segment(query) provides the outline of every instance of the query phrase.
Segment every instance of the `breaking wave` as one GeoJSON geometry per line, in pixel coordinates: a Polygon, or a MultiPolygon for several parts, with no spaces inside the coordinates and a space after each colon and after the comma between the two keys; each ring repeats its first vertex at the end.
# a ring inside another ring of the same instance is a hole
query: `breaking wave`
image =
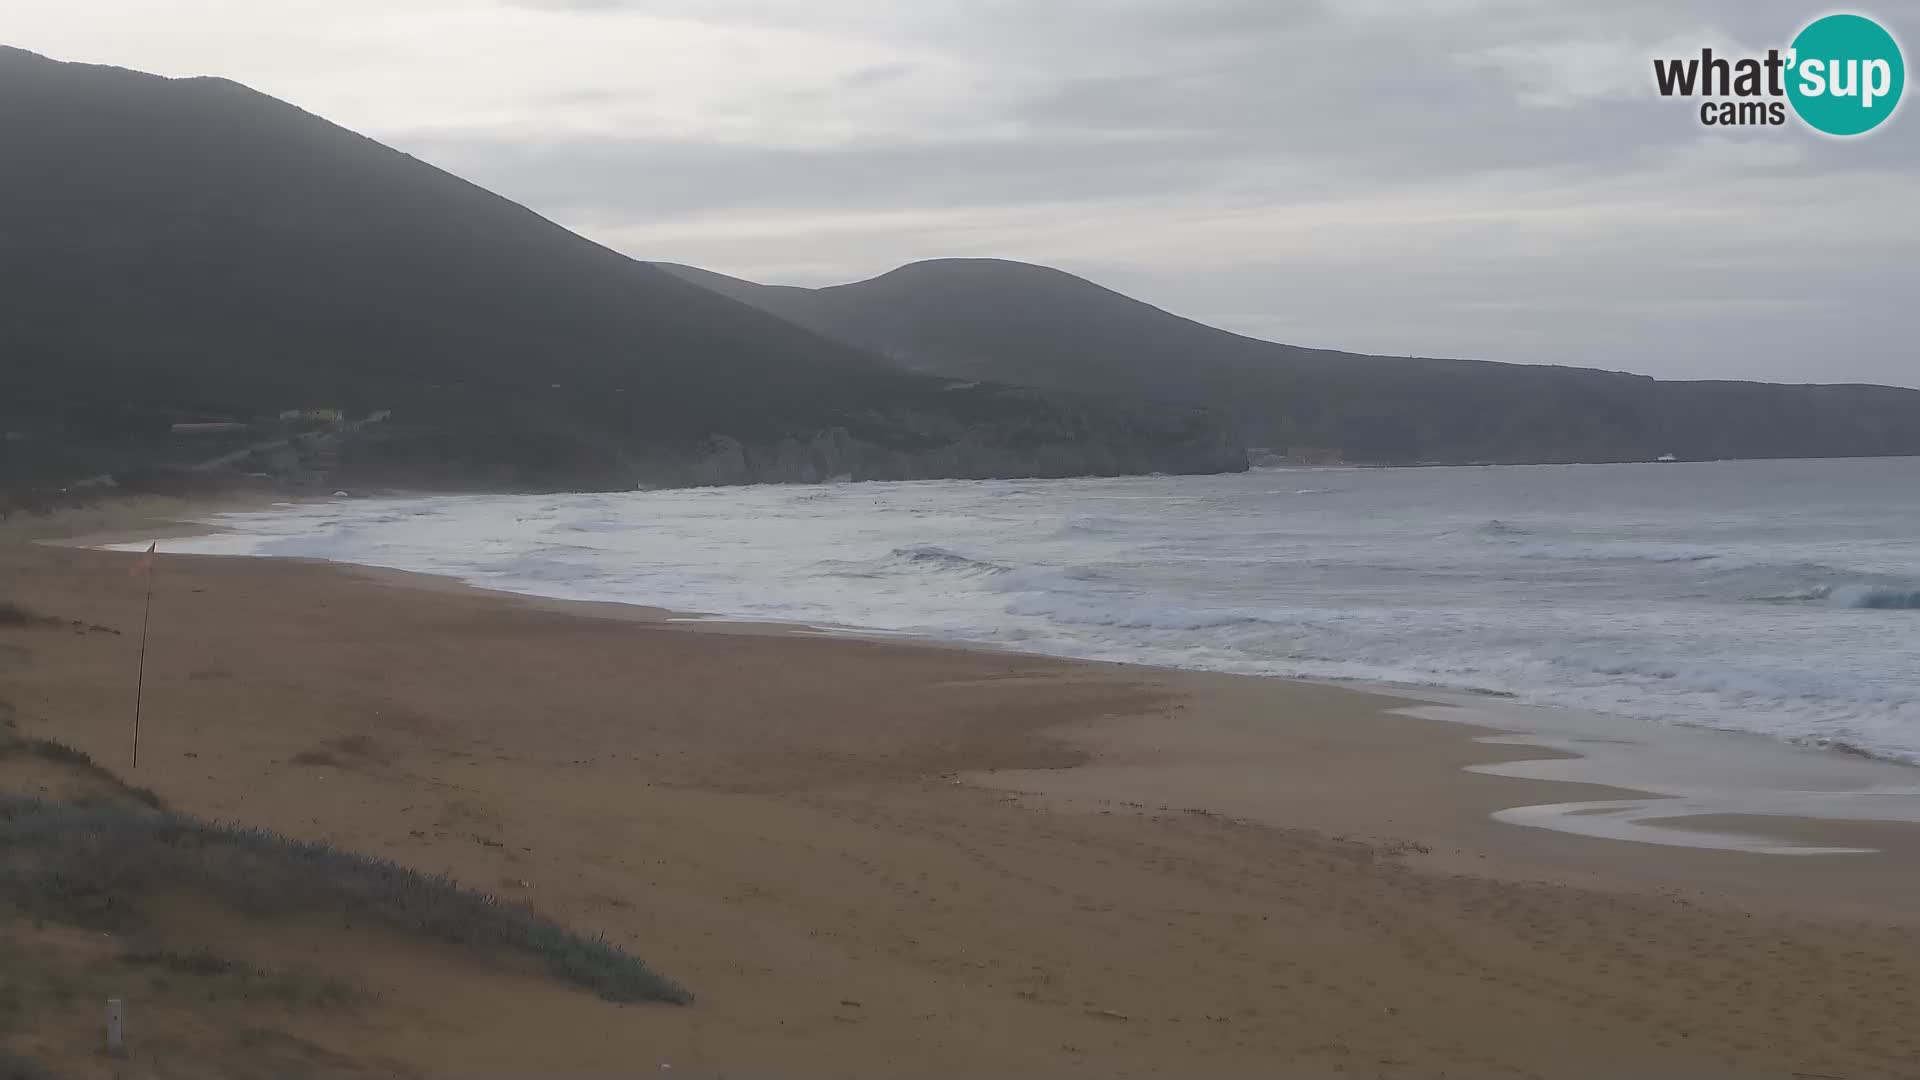
{"type": "Polygon", "coordinates": [[[896,547],[881,558],[855,561],[827,560],[816,565],[820,570],[833,576],[865,578],[933,573],[953,576],[976,577],[990,577],[1008,573],[1012,569],[1002,564],[972,557],[938,545],[925,544],[896,547]]]}
{"type": "Polygon", "coordinates": [[[1559,561],[1675,563],[1698,562],[1728,558],[1731,554],[1721,549],[1691,545],[1631,542],[1574,543],[1543,545],[1521,549],[1514,552],[1518,558],[1559,561]]]}
{"type": "Polygon", "coordinates": [[[1896,610],[1920,610],[1920,582],[1888,575],[1865,575],[1817,565],[1795,564],[1770,568],[1765,585],[1753,586],[1760,591],[1748,591],[1739,599],[1758,603],[1811,605],[1845,609],[1896,610]]]}
{"type": "Polygon", "coordinates": [[[1051,593],[1036,593],[1008,602],[1007,609],[1010,614],[1043,617],[1059,623],[1143,630],[1196,630],[1256,624],[1268,621],[1258,614],[1241,611],[1200,609],[1147,602],[1117,602],[1095,598],[1081,598],[1051,593]]]}
{"type": "Polygon", "coordinates": [[[1827,590],[1822,598],[1833,606],[1846,608],[1892,610],[1920,610],[1920,589],[1906,587],[1863,584],[1847,584],[1827,590]]]}
{"type": "Polygon", "coordinates": [[[893,549],[889,552],[888,559],[919,567],[971,574],[998,574],[1007,572],[1010,568],[999,563],[973,558],[956,551],[936,545],[912,545],[893,549]]]}
{"type": "Polygon", "coordinates": [[[1920,461],[1731,464],[1716,472],[1607,466],[1578,470],[1365,470],[1342,473],[1338,499],[1263,476],[840,485],[682,490],[621,494],[346,501],[222,518],[231,531],[161,546],[170,550],[312,556],[449,575],[494,588],[772,620],[868,627],[1066,655],[1258,674],[1385,681],[1507,693],[1525,702],[1741,730],[1904,760],[1920,758],[1920,676],[1905,613],[1920,610],[1920,504],[1885,497],[1920,483],[1920,461]]]}

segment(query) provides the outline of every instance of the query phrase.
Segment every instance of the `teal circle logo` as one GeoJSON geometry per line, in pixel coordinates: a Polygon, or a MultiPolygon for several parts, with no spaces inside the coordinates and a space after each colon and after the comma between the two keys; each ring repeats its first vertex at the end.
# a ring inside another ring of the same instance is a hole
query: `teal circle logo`
{"type": "Polygon", "coordinates": [[[1791,44],[1787,94],[1794,110],[1805,123],[1824,134],[1843,137],[1863,134],[1879,126],[1895,111],[1904,90],[1905,72],[1903,55],[1893,35],[1874,20],[1855,14],[1833,14],[1818,19],[1801,30],[1791,44]]]}

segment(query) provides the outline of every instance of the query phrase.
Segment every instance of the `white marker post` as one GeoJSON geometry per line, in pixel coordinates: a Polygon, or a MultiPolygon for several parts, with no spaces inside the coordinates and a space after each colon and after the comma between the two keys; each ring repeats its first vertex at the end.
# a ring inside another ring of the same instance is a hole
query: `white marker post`
{"type": "Polygon", "coordinates": [[[106,1048],[109,1055],[117,1058],[125,1056],[124,1037],[124,1004],[122,999],[114,998],[106,1000],[106,1048]]]}

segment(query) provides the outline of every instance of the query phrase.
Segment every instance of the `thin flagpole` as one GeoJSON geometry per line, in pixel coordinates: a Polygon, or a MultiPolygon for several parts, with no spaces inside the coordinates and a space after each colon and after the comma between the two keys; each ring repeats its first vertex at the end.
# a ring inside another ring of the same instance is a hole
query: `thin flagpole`
{"type": "Polygon", "coordinates": [[[152,563],[153,553],[151,549],[145,557],[148,561],[145,574],[147,580],[137,674],[135,707],[132,730],[132,768],[137,770],[140,724],[144,681],[144,664],[147,647],[148,626],[150,619],[154,571],[152,563]]]}

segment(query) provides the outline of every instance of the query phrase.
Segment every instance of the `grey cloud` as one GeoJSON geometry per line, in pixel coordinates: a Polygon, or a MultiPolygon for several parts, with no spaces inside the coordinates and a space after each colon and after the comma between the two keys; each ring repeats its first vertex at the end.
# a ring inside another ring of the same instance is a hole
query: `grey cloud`
{"type": "Polygon", "coordinates": [[[1234,160],[1231,146],[1197,145],[1174,137],[1151,147],[1090,137],[1061,136],[1039,146],[1024,140],[862,142],[823,148],[783,148],[664,138],[581,136],[501,139],[417,132],[391,141],[419,156],[533,206],[607,219],[624,215],[644,221],[737,209],[815,211],[847,206],[864,210],[992,206],[1012,202],[1098,199],[1163,192],[1200,181],[1234,160]]]}
{"type": "Polygon", "coordinates": [[[841,87],[850,90],[869,90],[901,78],[911,73],[913,69],[911,65],[902,63],[876,65],[860,69],[849,74],[841,80],[841,87]]]}
{"type": "Polygon", "coordinates": [[[640,9],[645,5],[634,0],[510,0],[511,6],[562,12],[603,12],[640,9]]]}
{"type": "MultiPolygon", "coordinates": [[[[1897,194],[1920,186],[1920,116],[1909,103],[1893,131],[1843,144],[1777,128],[1714,138],[1687,104],[1652,93],[1652,50],[1779,46],[1816,11],[1797,0],[1638,0],[1602,5],[1573,0],[1346,0],[1316,4],[1247,0],[994,0],[906,5],[869,0],[801,6],[762,0],[518,0],[550,9],[641,12],[721,23],[744,32],[768,23],[897,44],[981,71],[993,92],[948,102],[965,128],[888,127],[796,144],[731,136],[554,133],[527,124],[507,130],[382,132],[394,143],[639,254],[819,285],[937,254],[1002,254],[1053,262],[1198,318],[1305,344],[1607,366],[1671,375],[1919,382],[1901,289],[1920,238],[1920,210],[1897,194]],[[1267,255],[1218,243],[1240,218],[1301,250],[1267,255]],[[1324,226],[1296,221],[1302,207],[1328,212],[1324,226]]],[[[887,59],[782,98],[825,112],[872,110],[922,78],[914,64],[887,59]]],[[[1895,26],[1911,44],[1920,26],[1895,26]]]]}

